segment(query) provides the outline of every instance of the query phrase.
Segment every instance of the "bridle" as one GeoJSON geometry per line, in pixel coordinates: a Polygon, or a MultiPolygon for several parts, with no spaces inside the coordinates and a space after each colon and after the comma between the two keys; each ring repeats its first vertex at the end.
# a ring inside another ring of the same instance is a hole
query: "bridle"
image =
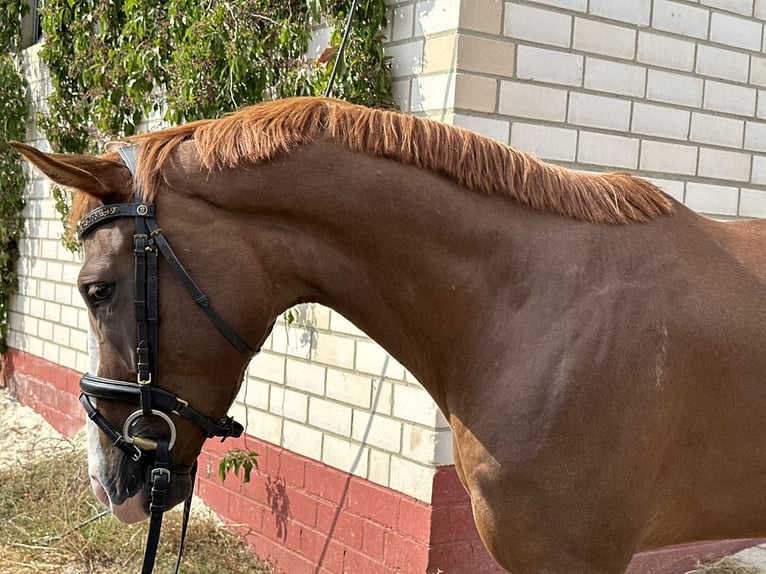
{"type": "MultiPolygon", "coordinates": [[[[134,239],[137,340],[137,382],[104,378],[85,373],[80,380],[80,401],[88,416],[116,447],[134,461],[151,464],[150,526],[141,574],[150,574],[153,569],[172,470],[177,474],[192,474],[192,488],[196,468],[170,464],[170,453],[176,441],[176,429],[170,414],[185,418],[195,424],[206,437],[240,437],[244,427],[228,415],[216,421],[203,415],[182,398],[160,388],[157,374],[158,352],[158,258],[160,253],[178,276],[195,301],[225,338],[242,354],[252,357],[255,353],[214,309],[207,298],[184,268],[171,248],[155,218],[155,206],[143,201],[143,193],[135,184],[136,163],[135,146],[123,146],[118,152],[133,176],[135,203],[122,203],[101,206],[88,213],[78,224],[78,233],[81,239],[101,225],[116,219],[134,218],[136,228],[134,239]],[[114,427],[98,410],[92,399],[117,400],[137,405],[137,409],[127,417],[121,430],[114,427]],[[158,416],[168,427],[170,436],[154,438],[140,437],[131,434],[140,418],[158,416]]],[[[174,572],[178,572],[188,520],[191,498],[191,493],[185,504],[180,546],[174,572]]]]}

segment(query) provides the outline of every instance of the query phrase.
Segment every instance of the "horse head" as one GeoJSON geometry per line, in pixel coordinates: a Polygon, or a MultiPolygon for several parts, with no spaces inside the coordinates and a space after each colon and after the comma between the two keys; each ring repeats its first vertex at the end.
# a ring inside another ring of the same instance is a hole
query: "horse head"
{"type": "MultiPolygon", "coordinates": [[[[95,494],[123,522],[136,522],[148,516],[151,497],[151,474],[159,459],[158,445],[162,440],[169,449],[169,486],[164,505],[167,509],[188,498],[193,487],[193,468],[206,437],[238,435],[243,428],[225,415],[237,392],[251,352],[245,343],[238,354],[202,314],[194,310],[194,299],[184,292],[185,285],[167,268],[179,263],[163,264],[155,278],[160,287],[155,315],[163,315],[155,338],[150,377],[141,376],[141,353],[136,350],[145,338],[135,302],[144,298],[137,277],[136,241],[137,229],[133,217],[114,216],[126,206],[137,206],[131,170],[113,153],[100,157],[45,153],[27,145],[13,142],[25,158],[56,183],[78,190],[75,199],[80,213],[95,208],[81,223],[83,262],[77,286],[88,308],[91,328],[98,345],[98,368],[95,376],[85,375],[81,384],[84,393],[81,400],[91,418],[87,433],[90,483],[95,494]],[[146,386],[156,376],[150,399],[143,397],[140,381],[146,386]]],[[[166,241],[158,228],[151,241],[166,241]]],[[[190,240],[184,247],[194,248],[190,240]]]]}

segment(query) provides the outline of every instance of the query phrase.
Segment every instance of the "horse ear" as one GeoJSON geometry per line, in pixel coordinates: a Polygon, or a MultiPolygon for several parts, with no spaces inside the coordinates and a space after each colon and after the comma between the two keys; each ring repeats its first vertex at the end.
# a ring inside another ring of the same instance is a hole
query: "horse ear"
{"type": "Polygon", "coordinates": [[[126,201],[132,193],[131,176],[129,171],[123,162],[93,156],[73,154],[46,153],[26,144],[11,140],[9,144],[19,151],[24,158],[39,169],[50,179],[55,183],[81,191],[100,199],[105,203],[120,202],[126,201]]]}

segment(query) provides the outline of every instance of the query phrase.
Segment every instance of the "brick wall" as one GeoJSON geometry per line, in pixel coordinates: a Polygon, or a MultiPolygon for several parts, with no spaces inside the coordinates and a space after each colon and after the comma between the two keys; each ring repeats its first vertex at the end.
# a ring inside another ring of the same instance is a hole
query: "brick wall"
{"type": "MultiPolygon", "coordinates": [[[[766,217],[766,34],[766,0],[515,0],[391,0],[387,53],[393,57],[395,98],[404,111],[466,127],[564,165],[585,170],[629,170],[649,178],[694,209],[718,218],[766,217]]],[[[264,452],[294,455],[288,462],[327,476],[330,468],[342,473],[329,480],[380,486],[398,493],[398,504],[424,512],[420,503],[432,504],[430,534],[419,534],[415,544],[432,550],[427,562],[435,566],[434,549],[456,563],[448,548],[466,553],[472,561],[486,560],[472,532],[460,541],[434,532],[471,519],[465,495],[456,495],[446,508],[437,506],[445,470],[452,463],[451,438],[445,420],[411,374],[339,314],[318,305],[302,305],[295,325],[279,324],[246,374],[246,382],[232,409],[264,452]]],[[[80,257],[69,253],[58,243],[61,227],[47,183],[35,171],[27,192],[27,230],[21,246],[20,291],[12,303],[10,343],[20,364],[32,370],[21,376],[30,399],[55,418],[55,409],[76,406],[38,398],[51,391],[44,377],[52,363],[76,373],[88,370],[87,315],[75,286],[80,257]]],[[[34,46],[26,51],[33,110],[44,110],[49,89],[34,46]]],[[[204,489],[233,507],[246,502],[229,492],[221,495],[211,479],[204,489]]],[[[288,482],[294,501],[317,495],[300,484],[288,482]]],[[[48,145],[30,120],[27,140],[44,150],[48,145]]],[[[382,527],[389,538],[402,535],[397,517],[382,527]]],[[[394,557],[376,549],[382,570],[395,568],[394,557]]],[[[291,523],[318,533],[319,527],[293,515],[291,523]]],[[[343,543],[351,556],[362,551],[351,538],[343,543]]],[[[64,387],[70,393],[74,378],[68,370],[64,387]]],[[[61,425],[70,431],[72,416],[69,411],[61,425]]],[[[305,504],[337,504],[330,498],[305,504]]]]}
{"type": "Polygon", "coordinates": [[[406,109],[478,131],[553,161],[584,170],[628,170],[646,176],[697,211],[721,218],[766,216],[766,57],[763,52],[766,5],[762,0],[638,0],[627,2],[608,0],[542,0],[503,2],[494,0],[438,1],[428,3],[402,2],[394,4],[391,52],[398,73],[397,94],[406,109]]]}

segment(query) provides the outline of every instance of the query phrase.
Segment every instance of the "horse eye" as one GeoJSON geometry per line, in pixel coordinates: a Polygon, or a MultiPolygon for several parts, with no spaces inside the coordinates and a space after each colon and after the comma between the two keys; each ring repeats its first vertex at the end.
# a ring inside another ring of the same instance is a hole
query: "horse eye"
{"type": "Polygon", "coordinates": [[[114,289],[114,284],[95,284],[90,286],[89,287],[87,293],[89,298],[96,302],[102,302],[108,300],[113,295],[114,289]]]}

